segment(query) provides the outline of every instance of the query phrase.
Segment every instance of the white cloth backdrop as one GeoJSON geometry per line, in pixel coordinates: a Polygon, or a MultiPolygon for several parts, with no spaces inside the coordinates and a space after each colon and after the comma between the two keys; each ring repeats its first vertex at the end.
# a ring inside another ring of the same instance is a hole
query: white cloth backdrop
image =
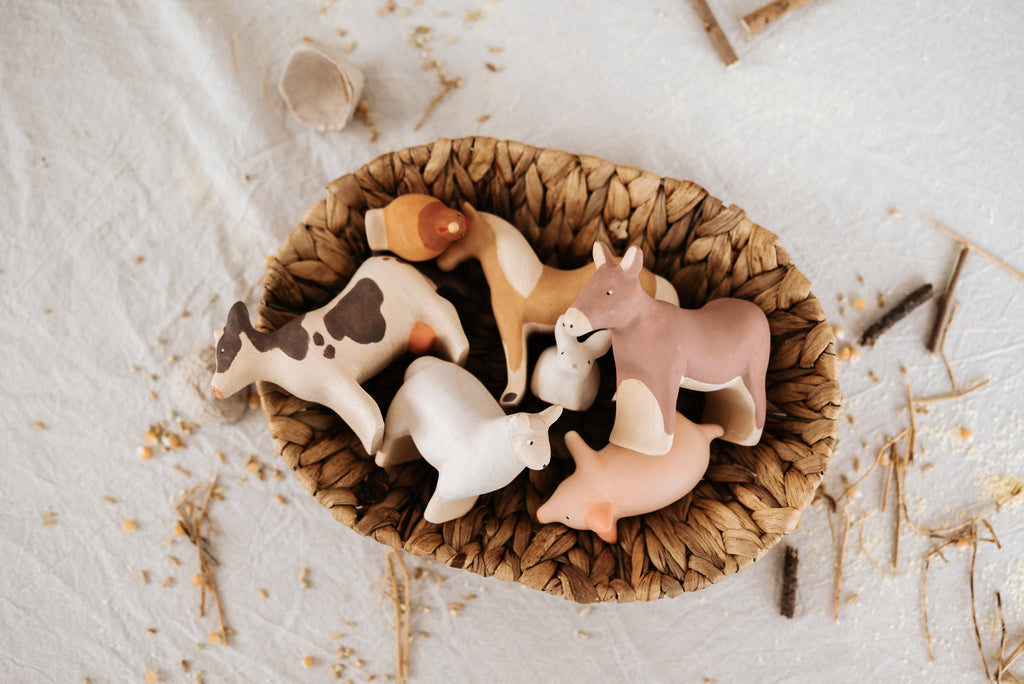
{"type": "MultiPolygon", "coordinates": [[[[208,343],[233,300],[246,297],[287,234],[329,181],[388,151],[445,137],[479,134],[592,155],[700,184],[779,235],[848,345],[879,312],[878,292],[890,305],[923,281],[942,287],[958,247],[926,223],[932,218],[1023,269],[1024,94],[1021,89],[1023,4],[1017,2],[961,3],[819,0],[748,40],[737,20],[760,0],[710,0],[741,61],[724,70],[689,2],[399,1],[392,12],[383,0],[87,2],[8,0],[0,8],[0,429],[0,680],[11,682],[144,682],[147,672],[174,681],[327,681],[334,662],[347,663],[342,679],[394,673],[393,611],[380,596],[386,549],[335,522],[283,466],[256,410],[235,426],[201,429],[186,438],[187,450],[137,457],[147,426],[170,417],[170,360],[208,343]],[[299,126],[281,104],[275,87],[289,51],[304,38],[344,49],[366,75],[365,99],[379,138],[359,120],[340,132],[318,133],[299,126]],[[187,488],[216,474],[226,490],[210,507],[220,595],[233,636],[227,649],[206,644],[217,620],[199,617],[195,549],[172,531],[174,503],[187,488]],[[446,95],[417,132],[412,129],[442,86],[430,60],[464,84],[446,95]],[[261,482],[245,466],[252,453],[268,478],[261,482]],[[353,653],[336,661],[338,645],[353,653]]],[[[922,572],[929,541],[903,523],[899,567],[891,569],[892,512],[876,512],[850,531],[838,622],[832,617],[837,551],[824,504],[808,509],[789,541],[801,552],[799,597],[793,621],[778,615],[780,550],[707,590],[649,604],[580,606],[522,588],[433,565],[413,586],[411,681],[837,681],[984,681],[971,618],[968,548],[950,548],[931,561],[927,596],[934,661],[929,659],[922,609],[922,572]]],[[[907,477],[907,512],[919,526],[944,527],[983,511],[1009,476],[1022,476],[1024,283],[977,253],[967,263],[945,352],[960,388],[991,380],[970,397],[933,405],[917,417],[919,453],[907,477]]],[[[873,462],[877,447],[907,423],[906,383],[918,397],[951,391],[944,364],[923,351],[932,307],[903,322],[840,372],[848,415],[825,487],[836,496],[873,462]]],[[[1008,653],[1024,636],[1024,513],[1017,502],[987,517],[1003,546],[979,544],[974,589],[980,634],[992,674],[1001,634],[994,595],[1001,592],[1008,653]]],[[[847,508],[856,519],[878,509],[882,477],[874,472],[847,508]]]]}

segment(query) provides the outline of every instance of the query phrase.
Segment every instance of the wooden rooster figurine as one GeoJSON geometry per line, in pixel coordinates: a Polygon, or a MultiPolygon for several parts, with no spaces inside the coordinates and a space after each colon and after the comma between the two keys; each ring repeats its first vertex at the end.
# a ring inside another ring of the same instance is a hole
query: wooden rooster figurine
{"type": "Polygon", "coordinates": [[[385,207],[366,211],[365,224],[368,246],[375,251],[387,250],[409,261],[425,261],[437,257],[453,242],[463,237],[469,224],[468,219],[461,213],[448,207],[438,199],[426,195],[413,193],[399,196],[385,207]]]}

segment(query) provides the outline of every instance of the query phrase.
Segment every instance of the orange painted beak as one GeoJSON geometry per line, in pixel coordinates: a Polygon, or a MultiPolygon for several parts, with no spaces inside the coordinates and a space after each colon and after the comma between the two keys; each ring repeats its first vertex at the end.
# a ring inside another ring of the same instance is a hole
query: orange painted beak
{"type": "Polygon", "coordinates": [[[224,396],[221,391],[216,388],[215,386],[211,385],[211,389],[215,396],[219,399],[224,399],[224,396]]]}

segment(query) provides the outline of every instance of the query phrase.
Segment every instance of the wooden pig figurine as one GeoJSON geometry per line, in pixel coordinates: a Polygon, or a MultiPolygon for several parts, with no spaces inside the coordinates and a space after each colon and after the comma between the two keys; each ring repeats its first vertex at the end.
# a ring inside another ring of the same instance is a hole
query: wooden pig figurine
{"type": "Polygon", "coordinates": [[[453,305],[435,293],[433,283],[412,266],[391,257],[371,257],[360,266],[342,292],[327,305],[289,321],[276,332],[260,333],[251,326],[247,309],[241,301],[232,306],[226,324],[217,341],[217,369],[211,381],[213,393],[220,397],[229,396],[257,380],[270,381],[297,397],[329,407],[347,422],[370,455],[375,453],[383,440],[384,422],[376,402],[361,386],[404,352],[427,353],[438,341],[440,354],[461,365],[467,357],[469,345],[453,305]]]}
{"type": "Polygon", "coordinates": [[[671,446],[676,402],[679,387],[707,392],[702,422],[723,426],[724,440],[743,445],[755,445],[760,439],[766,413],[765,380],[770,351],[770,333],[767,319],[757,304],[734,298],[715,299],[694,311],[656,301],[641,289],[638,279],[644,257],[638,247],[630,247],[618,266],[606,246],[599,243],[593,248],[597,270],[564,317],[571,334],[582,335],[598,329],[610,330],[617,374],[616,413],[610,442],[648,454],[665,454],[671,446]]]}
{"type": "Polygon", "coordinates": [[[569,334],[561,315],[557,320],[554,329],[556,345],[545,349],[538,358],[532,375],[531,390],[534,396],[550,404],[558,404],[569,410],[586,411],[596,399],[600,383],[600,372],[596,360],[610,350],[611,338],[609,331],[596,331],[583,340],[569,334]]]}
{"type": "Polygon", "coordinates": [[[518,413],[507,416],[482,383],[462,367],[431,357],[422,357],[411,364],[387,414],[384,443],[375,458],[378,465],[388,467],[413,460],[422,455],[439,473],[436,488],[424,512],[424,518],[433,523],[442,523],[462,516],[472,508],[479,495],[496,490],[508,484],[526,467],[537,470],[545,467],[550,459],[549,428],[561,414],[561,406],[552,406],[537,414],[518,413]]]}
{"type": "Polygon", "coordinates": [[[469,224],[468,219],[461,213],[448,207],[439,200],[427,195],[413,193],[400,196],[384,207],[367,211],[365,215],[365,226],[368,245],[373,250],[387,250],[409,261],[424,261],[437,257],[454,241],[463,237],[469,224]]]}
{"type": "Polygon", "coordinates": [[[676,412],[673,444],[668,454],[652,456],[611,444],[597,452],[591,449],[576,432],[566,433],[565,440],[576,465],[575,471],[558,486],[550,499],[537,510],[537,520],[542,523],[560,523],[578,530],[592,530],[608,543],[617,542],[617,519],[654,512],[678,500],[690,492],[702,478],[709,464],[709,443],[724,433],[718,425],[697,425],[676,412]]]}
{"type": "MultiPolygon", "coordinates": [[[[526,337],[533,332],[551,332],[559,315],[565,311],[596,270],[593,263],[570,271],[553,268],[542,263],[527,240],[514,226],[494,215],[477,211],[466,202],[461,208],[471,222],[465,238],[451,244],[436,260],[442,270],[449,271],[467,259],[474,258],[480,262],[490,290],[492,307],[506,355],[507,383],[499,402],[504,406],[516,406],[523,400],[529,377],[526,362],[526,337]]],[[[657,298],[678,305],[678,295],[668,281],[645,270],[640,278],[643,289],[657,298]]]]}

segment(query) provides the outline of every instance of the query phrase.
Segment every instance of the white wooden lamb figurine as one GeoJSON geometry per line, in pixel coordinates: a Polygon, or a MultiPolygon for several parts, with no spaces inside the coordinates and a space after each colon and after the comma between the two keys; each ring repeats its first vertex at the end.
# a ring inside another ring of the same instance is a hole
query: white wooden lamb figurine
{"type": "Polygon", "coordinates": [[[378,466],[388,467],[414,460],[422,455],[439,473],[437,486],[424,512],[424,518],[433,523],[442,523],[465,515],[474,505],[478,496],[505,487],[526,467],[537,470],[546,467],[551,457],[548,430],[561,414],[562,408],[556,405],[535,414],[525,413],[506,414],[484,385],[465,369],[433,357],[421,357],[411,364],[387,414],[384,443],[375,456],[378,466]]]}
{"type": "Polygon", "coordinates": [[[213,393],[222,399],[259,380],[272,382],[299,398],[324,405],[337,413],[348,424],[371,456],[383,441],[384,421],[376,401],[360,386],[407,350],[422,355],[437,346],[436,352],[459,365],[465,362],[469,346],[454,306],[435,292],[434,284],[412,266],[391,256],[370,258],[361,265],[342,292],[324,307],[293,319],[276,331],[267,334],[254,330],[243,302],[232,305],[224,330],[217,333],[217,369],[211,380],[213,393]]]}
{"type": "Polygon", "coordinates": [[[606,330],[595,331],[583,339],[569,334],[563,316],[559,316],[554,327],[555,345],[544,350],[538,358],[531,380],[531,391],[535,396],[548,403],[561,405],[568,410],[585,411],[591,406],[597,395],[600,383],[600,372],[596,360],[607,353],[611,345],[611,333],[606,330]]]}

